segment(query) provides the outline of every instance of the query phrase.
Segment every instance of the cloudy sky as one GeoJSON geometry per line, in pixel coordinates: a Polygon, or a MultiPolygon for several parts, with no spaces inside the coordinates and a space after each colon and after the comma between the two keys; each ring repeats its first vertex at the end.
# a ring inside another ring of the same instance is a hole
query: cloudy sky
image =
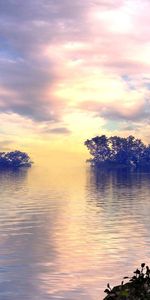
{"type": "Polygon", "coordinates": [[[150,143],[150,25],[149,15],[150,7],[150,0],[72,0],[0,0],[0,144],[1,148],[11,148],[15,147],[23,149],[43,147],[50,149],[69,149],[82,152],[84,140],[98,134],[119,135],[125,136],[132,134],[150,143]]]}

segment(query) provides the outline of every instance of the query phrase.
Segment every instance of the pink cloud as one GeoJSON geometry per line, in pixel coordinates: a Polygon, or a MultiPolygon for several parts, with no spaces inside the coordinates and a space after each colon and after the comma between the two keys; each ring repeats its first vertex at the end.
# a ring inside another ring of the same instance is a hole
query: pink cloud
{"type": "Polygon", "coordinates": [[[63,132],[68,131],[58,124],[69,111],[71,104],[73,109],[78,109],[99,114],[104,118],[121,119],[142,119],[147,118],[149,111],[149,103],[146,99],[150,96],[146,92],[150,76],[150,64],[149,60],[150,46],[150,20],[149,16],[150,2],[146,0],[141,1],[111,0],[77,0],[73,2],[69,0],[35,1],[25,1],[18,9],[16,14],[17,1],[3,1],[0,13],[1,18],[0,25],[0,32],[3,49],[0,62],[1,74],[0,89],[5,90],[5,94],[0,93],[0,113],[14,113],[38,122],[49,122],[56,123],[58,129],[63,132]],[[124,96],[115,104],[115,95],[121,91],[124,96]],[[131,87],[140,92],[136,99],[130,92],[131,87]],[[111,88],[115,82],[119,82],[115,92],[111,95],[111,88]],[[121,78],[125,75],[129,76],[133,86],[121,78]],[[106,97],[107,103],[103,101],[104,89],[111,100],[106,97]],[[88,101],[92,95],[96,94],[92,101],[88,101]],[[132,105],[128,104],[130,96],[132,105]]]}
{"type": "Polygon", "coordinates": [[[146,119],[149,117],[150,103],[150,101],[144,101],[142,100],[130,105],[120,101],[119,105],[118,106],[118,102],[109,103],[90,101],[84,102],[80,105],[80,109],[91,112],[95,112],[96,115],[99,114],[99,116],[103,117],[107,119],[112,119],[116,120],[120,119],[135,121],[135,120],[146,119]]]}

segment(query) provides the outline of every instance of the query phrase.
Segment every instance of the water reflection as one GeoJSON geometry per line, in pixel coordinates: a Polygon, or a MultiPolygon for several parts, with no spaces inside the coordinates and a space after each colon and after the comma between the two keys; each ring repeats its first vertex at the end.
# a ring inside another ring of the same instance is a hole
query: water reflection
{"type": "Polygon", "coordinates": [[[16,173],[12,172],[0,172],[0,191],[1,195],[0,206],[0,299],[5,300],[49,300],[61,299],[70,300],[95,300],[103,298],[103,292],[109,280],[112,284],[120,282],[121,276],[128,275],[139,264],[144,261],[148,263],[150,252],[150,227],[149,223],[150,207],[149,196],[150,174],[129,173],[120,171],[112,172],[101,171],[82,165],[72,166],[69,162],[68,166],[54,168],[50,165],[20,171],[16,173]]]}
{"type": "Polygon", "coordinates": [[[1,169],[0,172],[0,183],[5,182],[7,182],[7,180],[13,181],[13,182],[17,183],[22,181],[26,179],[27,176],[29,171],[31,170],[27,168],[22,168],[20,169],[1,169]]]}
{"type": "Polygon", "coordinates": [[[150,208],[149,196],[150,186],[150,173],[140,173],[117,170],[113,171],[100,170],[90,167],[87,173],[87,186],[86,184],[88,206],[90,218],[90,227],[92,227],[93,236],[95,236],[100,244],[99,251],[99,258],[105,260],[105,272],[112,281],[117,282],[117,272],[121,274],[123,268],[123,275],[128,272],[130,266],[130,270],[131,270],[140,264],[144,259],[148,264],[149,260],[150,251],[149,247],[150,243],[150,226],[149,222],[150,208]],[[116,274],[112,275],[112,270],[116,270],[116,274]]]}
{"type": "Polygon", "coordinates": [[[96,205],[104,208],[109,206],[110,212],[114,214],[121,210],[121,211],[127,209],[128,217],[130,213],[131,214],[135,214],[139,213],[141,215],[139,208],[145,205],[149,207],[149,202],[147,203],[149,199],[150,177],[150,173],[142,173],[117,170],[111,171],[95,169],[96,168],[89,168],[87,175],[87,184],[86,189],[88,192],[88,201],[94,202],[96,205]]]}

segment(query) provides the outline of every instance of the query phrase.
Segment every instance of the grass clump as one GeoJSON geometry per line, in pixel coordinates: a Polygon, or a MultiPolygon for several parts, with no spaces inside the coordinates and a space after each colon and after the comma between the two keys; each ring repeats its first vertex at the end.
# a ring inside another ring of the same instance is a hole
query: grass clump
{"type": "Polygon", "coordinates": [[[142,263],[140,269],[136,269],[133,273],[133,277],[124,277],[124,280],[129,280],[125,284],[123,280],[120,285],[113,288],[112,289],[108,283],[107,286],[107,290],[106,288],[104,292],[108,295],[103,299],[106,300],[150,300],[150,268],[143,263],[142,263]]]}

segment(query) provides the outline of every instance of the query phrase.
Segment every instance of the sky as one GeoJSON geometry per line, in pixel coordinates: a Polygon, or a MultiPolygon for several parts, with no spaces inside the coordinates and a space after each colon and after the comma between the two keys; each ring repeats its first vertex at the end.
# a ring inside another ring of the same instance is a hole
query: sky
{"type": "Polygon", "coordinates": [[[150,0],[73,0],[0,0],[0,145],[1,149],[23,149],[33,153],[43,151],[62,151],[85,152],[84,141],[88,138],[103,134],[124,136],[133,135],[150,144],[150,29],[150,20],[149,16],[150,6],[150,0]]]}

